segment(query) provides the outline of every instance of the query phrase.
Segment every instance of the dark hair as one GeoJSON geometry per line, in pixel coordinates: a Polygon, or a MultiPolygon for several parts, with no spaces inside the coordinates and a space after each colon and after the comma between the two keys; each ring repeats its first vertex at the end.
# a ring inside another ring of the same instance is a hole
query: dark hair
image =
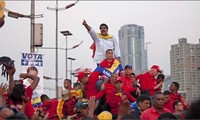
{"type": "Polygon", "coordinates": [[[161,73],[162,74],[158,74],[157,79],[160,78],[165,79],[165,75],[161,73]]]}
{"type": "Polygon", "coordinates": [[[13,102],[15,106],[18,102],[22,102],[22,96],[26,95],[25,94],[25,89],[23,84],[16,84],[18,85],[14,85],[16,86],[14,87],[12,92],[10,96],[10,98],[13,102]]]}
{"type": "Polygon", "coordinates": [[[36,67],[35,66],[31,66],[27,68],[27,74],[32,70],[36,71],[38,74],[38,71],[36,67]]]}
{"type": "Polygon", "coordinates": [[[172,84],[174,84],[178,91],[179,87],[179,83],[177,82],[172,82],[172,84]]]}
{"type": "Polygon", "coordinates": [[[75,83],[74,83],[73,87],[81,86],[81,84],[77,82],[75,83]]]}
{"type": "Polygon", "coordinates": [[[168,90],[166,90],[162,93],[165,95],[170,95],[170,91],[168,90]]]}
{"type": "Polygon", "coordinates": [[[63,81],[67,81],[71,84],[72,83],[70,79],[66,79],[63,81]]]}
{"type": "Polygon", "coordinates": [[[200,109],[199,105],[200,107],[200,100],[193,102],[190,106],[187,113],[186,114],[185,119],[200,119],[200,114],[199,113],[200,109]]]}
{"type": "Polygon", "coordinates": [[[153,98],[157,97],[155,96],[159,94],[164,94],[160,91],[156,91],[153,97],[153,98]]]}
{"type": "Polygon", "coordinates": [[[112,49],[107,49],[106,52],[107,55],[107,52],[112,51],[114,50],[112,49]]]}
{"type": "Polygon", "coordinates": [[[136,102],[139,103],[140,102],[144,102],[145,100],[149,100],[150,102],[150,97],[144,94],[143,94],[138,97],[136,102]]]}
{"type": "Polygon", "coordinates": [[[43,94],[40,96],[41,102],[43,102],[45,98],[51,99],[45,94],[43,94]]]}
{"type": "Polygon", "coordinates": [[[131,72],[133,73],[130,74],[135,76],[135,73],[131,72]]]}
{"type": "Polygon", "coordinates": [[[105,26],[108,30],[108,25],[104,23],[102,23],[99,28],[100,30],[102,26],[105,26]]]}
{"type": "Polygon", "coordinates": [[[175,106],[179,104],[178,103],[181,101],[175,101],[175,103],[174,101],[172,105],[173,109],[175,109],[175,106]]]}
{"type": "Polygon", "coordinates": [[[171,113],[165,112],[167,113],[162,113],[158,118],[158,120],[162,120],[162,119],[166,120],[173,119],[177,119],[177,117],[171,113]]]}

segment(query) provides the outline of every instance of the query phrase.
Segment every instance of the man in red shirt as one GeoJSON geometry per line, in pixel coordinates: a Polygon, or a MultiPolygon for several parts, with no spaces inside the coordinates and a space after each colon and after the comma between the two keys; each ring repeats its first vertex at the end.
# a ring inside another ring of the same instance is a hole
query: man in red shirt
{"type": "Polygon", "coordinates": [[[184,110],[186,110],[188,106],[188,104],[184,98],[183,96],[178,93],[179,85],[180,84],[176,82],[172,82],[171,86],[170,87],[170,92],[171,90],[170,96],[170,100],[171,98],[172,102],[179,101],[183,104],[184,110]]]}
{"type": "MultiPolygon", "coordinates": [[[[46,95],[44,94],[40,96],[42,104],[39,109],[41,112],[42,114],[43,112],[45,116],[48,112],[48,114],[47,119],[56,120],[58,120],[59,119],[57,115],[57,110],[58,100],[56,99],[51,99],[46,95]]],[[[43,115],[42,117],[44,117],[43,115]]]]}
{"type": "Polygon", "coordinates": [[[161,81],[158,85],[157,83],[157,79],[155,77],[159,74],[157,73],[161,73],[161,71],[159,67],[160,66],[154,65],[153,65],[149,71],[144,74],[139,74],[141,75],[136,76],[136,80],[139,80],[140,85],[141,89],[141,90],[144,94],[145,91],[147,95],[154,96],[154,94],[157,90],[162,84],[162,83],[161,81]]]}
{"type": "Polygon", "coordinates": [[[173,108],[173,102],[170,98],[170,91],[167,90],[163,92],[164,96],[164,108],[168,109],[169,110],[173,113],[174,109],[173,108]]]}
{"type": "Polygon", "coordinates": [[[143,112],[142,113],[140,117],[141,120],[157,120],[159,116],[163,113],[169,112],[170,114],[171,112],[169,110],[163,107],[164,103],[164,96],[162,92],[158,91],[154,94],[153,99],[153,105],[152,107],[148,109],[143,112]]]}
{"type": "Polygon", "coordinates": [[[173,113],[177,118],[181,119],[184,119],[185,118],[184,109],[182,103],[180,101],[176,101],[173,103],[174,113],[173,113]]]}
{"type": "Polygon", "coordinates": [[[132,102],[135,102],[136,100],[130,93],[125,91],[122,89],[123,83],[121,78],[119,76],[115,81],[115,89],[111,91],[106,101],[107,101],[110,107],[112,115],[113,115],[113,119],[116,119],[118,115],[118,108],[120,104],[121,104],[123,100],[127,99],[132,102]]]}

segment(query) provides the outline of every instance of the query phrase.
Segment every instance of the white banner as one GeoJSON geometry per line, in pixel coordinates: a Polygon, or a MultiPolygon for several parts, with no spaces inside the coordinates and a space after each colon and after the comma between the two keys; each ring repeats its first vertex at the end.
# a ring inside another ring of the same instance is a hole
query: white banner
{"type": "MultiPolygon", "coordinates": [[[[33,100],[36,99],[41,96],[42,93],[43,95],[43,58],[42,60],[43,55],[41,54],[24,53],[23,53],[22,52],[21,61],[21,71],[22,73],[26,73],[28,72],[27,69],[34,70],[36,69],[38,77],[40,77],[40,81],[38,85],[34,91],[33,90],[33,94],[32,98],[33,100]]],[[[24,80],[24,84],[27,86],[31,85],[30,84],[31,80],[30,80],[26,79],[28,80],[24,80]]],[[[33,74],[35,74],[34,72],[33,74]]]]}

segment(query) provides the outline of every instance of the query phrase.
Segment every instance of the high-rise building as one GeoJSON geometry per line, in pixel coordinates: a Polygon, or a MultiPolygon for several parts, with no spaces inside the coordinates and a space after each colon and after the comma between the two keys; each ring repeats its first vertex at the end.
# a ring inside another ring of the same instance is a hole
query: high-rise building
{"type": "Polygon", "coordinates": [[[200,39],[198,44],[195,44],[187,43],[187,39],[185,38],[181,38],[177,41],[180,43],[172,45],[171,46],[170,57],[170,61],[171,73],[172,81],[175,81],[179,83],[180,85],[179,91],[186,94],[186,99],[190,102],[194,101],[200,98],[200,39]]]}
{"type": "Polygon", "coordinates": [[[144,27],[142,26],[137,25],[133,24],[129,24],[122,26],[118,33],[119,37],[119,42],[121,51],[122,63],[124,67],[126,64],[130,64],[133,65],[134,72],[137,74],[142,73],[147,70],[147,56],[146,51],[144,48],[144,27]]]}

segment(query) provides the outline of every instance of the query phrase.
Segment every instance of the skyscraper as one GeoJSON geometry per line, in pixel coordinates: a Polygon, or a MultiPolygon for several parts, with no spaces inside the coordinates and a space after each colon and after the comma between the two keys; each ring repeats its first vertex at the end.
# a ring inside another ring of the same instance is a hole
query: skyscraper
{"type": "Polygon", "coordinates": [[[190,102],[191,102],[200,98],[200,39],[198,44],[195,44],[187,43],[187,39],[185,38],[181,38],[177,41],[180,43],[172,45],[171,46],[170,57],[170,61],[171,73],[172,81],[175,81],[179,83],[180,85],[179,91],[182,91],[184,94],[185,92],[186,99],[190,102]]]}
{"type": "Polygon", "coordinates": [[[137,74],[144,72],[146,69],[147,71],[147,56],[146,51],[144,48],[144,27],[142,26],[137,25],[133,24],[129,24],[122,26],[118,33],[119,37],[119,42],[121,51],[122,63],[124,67],[127,64],[132,64],[133,66],[134,72],[137,74]]]}

